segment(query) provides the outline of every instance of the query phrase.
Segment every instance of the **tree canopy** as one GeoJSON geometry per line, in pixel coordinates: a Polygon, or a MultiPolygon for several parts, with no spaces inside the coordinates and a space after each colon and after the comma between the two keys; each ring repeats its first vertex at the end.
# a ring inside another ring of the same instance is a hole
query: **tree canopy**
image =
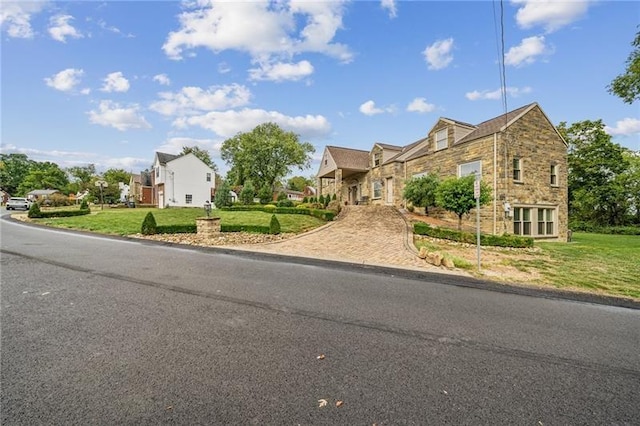
{"type": "Polygon", "coordinates": [[[564,121],[557,128],[569,145],[568,163],[569,169],[568,185],[569,189],[569,215],[574,220],[591,222],[600,225],[621,225],[626,222],[632,196],[630,192],[629,159],[625,154],[626,149],[613,142],[610,135],[605,132],[603,122],[599,120],[594,121],[587,120],[574,123],[568,127],[564,121]]]}
{"type": "Polygon", "coordinates": [[[428,214],[428,207],[435,205],[436,198],[435,197],[437,188],[439,184],[439,176],[435,173],[430,173],[430,174],[411,179],[406,182],[403,194],[403,197],[412,203],[415,207],[425,207],[425,213],[428,214]]]}
{"type": "Polygon", "coordinates": [[[309,178],[301,176],[295,176],[287,179],[287,189],[296,191],[303,192],[307,186],[314,186],[314,182],[309,178]]]}
{"type": "MultiPolygon", "coordinates": [[[[12,195],[24,195],[25,193],[19,192],[19,187],[24,180],[35,163],[35,161],[31,160],[24,154],[12,153],[10,154],[0,154],[0,187],[12,195]]],[[[31,190],[30,188],[27,192],[31,190]]]]}
{"type": "MultiPolygon", "coordinates": [[[[450,178],[443,181],[439,184],[436,193],[436,204],[441,207],[458,215],[458,229],[461,229],[463,215],[469,213],[477,204],[474,194],[474,185],[475,175],[468,175],[468,176],[457,178],[450,178]]],[[[490,202],[491,192],[491,188],[481,180],[480,205],[484,205],[490,202]]]]}
{"type": "Polygon", "coordinates": [[[621,98],[626,103],[631,104],[639,99],[640,99],[640,31],[638,31],[635,38],[632,43],[633,49],[627,59],[625,72],[614,79],[608,87],[609,92],[621,98]]]}
{"type": "Polygon", "coordinates": [[[50,162],[37,162],[32,165],[24,179],[20,184],[18,191],[19,193],[24,194],[37,189],[55,189],[61,191],[65,191],[69,182],[66,172],[60,168],[57,164],[50,162]]]}
{"type": "Polygon", "coordinates": [[[217,165],[212,161],[209,151],[196,146],[188,147],[190,146],[184,146],[180,155],[185,155],[191,153],[201,160],[210,167],[217,173],[218,171],[217,165]]]}
{"type": "Polygon", "coordinates": [[[243,185],[246,180],[251,180],[256,187],[261,188],[264,184],[273,188],[275,182],[289,174],[292,167],[297,167],[301,170],[310,166],[311,155],[315,150],[309,142],[299,142],[299,136],[292,132],[283,130],[276,123],[265,123],[255,127],[252,131],[238,134],[224,142],[221,149],[221,158],[231,167],[226,177],[236,184],[243,185]]]}

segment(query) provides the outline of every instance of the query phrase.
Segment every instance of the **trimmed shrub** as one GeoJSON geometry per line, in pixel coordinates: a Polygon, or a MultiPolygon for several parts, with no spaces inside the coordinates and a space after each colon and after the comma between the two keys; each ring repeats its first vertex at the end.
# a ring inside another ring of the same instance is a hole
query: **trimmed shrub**
{"type": "Polygon", "coordinates": [[[253,202],[255,195],[255,188],[253,184],[250,180],[246,180],[244,185],[239,195],[240,200],[242,204],[249,205],[253,204],[253,202]]]}
{"type": "Polygon", "coordinates": [[[42,213],[38,204],[38,203],[33,202],[31,205],[28,212],[28,217],[31,218],[40,218],[42,217],[42,213]]]}
{"type": "Polygon", "coordinates": [[[189,233],[197,233],[197,228],[196,224],[175,224],[171,225],[157,225],[155,234],[168,234],[189,233]]]}
{"type": "Polygon", "coordinates": [[[337,197],[335,193],[334,193],[332,197],[332,201],[338,200],[337,199],[337,197]]]}
{"type": "Polygon", "coordinates": [[[324,195],[321,194],[318,198],[318,203],[324,205],[324,195]]]}
{"type": "Polygon", "coordinates": [[[143,221],[141,228],[141,233],[144,235],[152,235],[157,233],[157,226],[155,218],[152,212],[148,212],[143,221]]]}
{"type": "Polygon", "coordinates": [[[287,199],[288,198],[286,193],[283,191],[278,192],[277,201],[282,201],[287,199]]]}
{"type": "MultiPolygon", "coordinates": [[[[438,228],[432,227],[428,224],[422,222],[414,223],[414,233],[420,235],[424,235],[436,238],[444,239],[471,244],[475,244],[477,238],[475,234],[467,232],[463,232],[446,228],[438,228]]],[[[527,237],[515,236],[506,234],[501,236],[486,234],[481,234],[480,243],[485,246],[511,247],[518,248],[528,248],[533,247],[534,239],[527,237]]]]}
{"type": "Polygon", "coordinates": [[[254,225],[230,224],[226,224],[222,223],[220,227],[221,232],[246,232],[253,233],[270,234],[270,226],[254,225]]]}
{"type": "Polygon", "coordinates": [[[292,200],[286,199],[284,199],[277,202],[277,207],[294,207],[294,203],[292,200]]]}
{"type": "Polygon", "coordinates": [[[308,202],[308,197],[306,196],[304,196],[302,202],[303,204],[308,202]]]}
{"type": "Polygon", "coordinates": [[[340,212],[341,208],[341,207],[340,203],[336,200],[332,200],[327,206],[327,210],[334,211],[336,214],[340,212]]]}
{"type": "Polygon", "coordinates": [[[90,210],[89,205],[86,199],[83,199],[80,205],[80,210],[90,210]]]}
{"type": "Polygon", "coordinates": [[[588,222],[572,221],[569,225],[570,229],[575,232],[597,233],[600,234],[629,235],[640,235],[640,226],[601,226],[592,224],[588,222]]]}
{"type": "Polygon", "coordinates": [[[273,235],[277,235],[280,234],[281,230],[281,226],[275,214],[273,214],[270,221],[269,229],[269,233],[273,235]]]}
{"type": "Polygon", "coordinates": [[[267,204],[273,201],[273,194],[271,188],[267,185],[263,185],[258,192],[258,197],[260,201],[260,204],[267,204]]]}

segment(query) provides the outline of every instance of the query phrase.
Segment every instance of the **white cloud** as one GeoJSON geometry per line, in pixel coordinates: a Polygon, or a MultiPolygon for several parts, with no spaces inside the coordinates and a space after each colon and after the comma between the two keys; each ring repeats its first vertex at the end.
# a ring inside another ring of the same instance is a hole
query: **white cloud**
{"type": "Polygon", "coordinates": [[[74,89],[74,87],[80,83],[80,79],[84,72],[82,69],[69,68],[64,70],[57,73],[50,77],[44,78],[46,85],[60,91],[68,92],[74,89]]]}
{"type": "Polygon", "coordinates": [[[99,90],[106,92],[127,92],[130,86],[129,81],[124,77],[122,72],[115,72],[108,74],[104,80],[104,86],[99,90]]]}
{"type": "Polygon", "coordinates": [[[396,18],[397,16],[397,6],[395,0],[381,0],[381,5],[383,9],[387,9],[389,13],[389,17],[392,18],[396,18]]]}
{"type": "Polygon", "coordinates": [[[191,147],[195,146],[209,151],[212,157],[219,157],[219,152],[223,142],[222,140],[206,139],[202,139],[186,137],[173,137],[168,139],[155,150],[173,154],[179,154],[185,146],[191,147]]]}
{"type": "MultiPolygon", "coordinates": [[[[142,169],[148,168],[150,163],[151,163],[150,159],[130,157],[111,157],[103,160],[98,164],[102,165],[105,169],[113,169],[111,168],[122,169],[136,173],[142,169]]],[[[100,166],[96,163],[97,168],[100,166]]]]}
{"type": "MultiPolygon", "coordinates": [[[[502,94],[503,92],[501,88],[491,91],[487,90],[481,91],[476,90],[465,94],[466,98],[473,101],[480,100],[498,100],[502,98],[502,94]]],[[[532,89],[529,87],[518,88],[516,87],[507,87],[506,90],[507,95],[515,98],[521,95],[531,93],[532,89]]]]}
{"type": "Polygon", "coordinates": [[[166,74],[158,74],[153,77],[153,81],[157,82],[161,85],[167,85],[167,86],[171,84],[171,82],[169,78],[166,74]]]}
{"type": "Polygon", "coordinates": [[[453,59],[452,51],[454,44],[453,38],[447,38],[449,39],[439,40],[426,48],[423,52],[426,60],[429,65],[428,68],[434,70],[442,69],[448,66],[453,59]]]}
{"type": "Polygon", "coordinates": [[[122,107],[118,104],[108,100],[100,101],[98,111],[92,110],[88,112],[89,118],[92,123],[107,126],[113,127],[121,131],[132,129],[147,129],[152,127],[140,113],[140,108],[136,103],[127,107],[122,107]]]}
{"type": "Polygon", "coordinates": [[[361,113],[370,116],[385,113],[391,113],[395,111],[395,107],[391,106],[383,108],[376,107],[374,100],[369,100],[360,105],[359,110],[361,113]]]}
{"type": "Polygon", "coordinates": [[[74,19],[72,15],[56,15],[50,18],[48,31],[53,39],[61,42],[66,43],[66,37],[77,38],[82,38],[83,36],[77,29],[72,26],[69,22],[74,19]]]}
{"type": "Polygon", "coordinates": [[[508,52],[505,55],[505,65],[518,66],[535,62],[538,57],[552,53],[545,45],[545,36],[531,36],[533,37],[524,38],[520,45],[510,48],[508,52]]]}
{"type": "Polygon", "coordinates": [[[32,15],[39,13],[46,5],[46,1],[31,1],[27,2],[23,1],[2,1],[0,9],[0,25],[10,38],[32,38],[34,33],[30,23],[32,15]]]}
{"type": "Polygon", "coordinates": [[[427,113],[435,110],[436,106],[432,104],[427,103],[425,98],[419,97],[421,98],[416,98],[411,101],[408,105],[406,109],[409,112],[427,113]]]}
{"type": "Polygon", "coordinates": [[[152,103],[150,109],[164,115],[192,114],[202,111],[218,110],[243,106],[249,103],[251,96],[251,91],[244,86],[235,84],[220,86],[213,86],[205,90],[198,87],[184,87],[178,92],[162,92],[158,94],[160,100],[152,103]]]}
{"type": "Polygon", "coordinates": [[[249,70],[249,76],[250,80],[266,80],[278,82],[288,80],[297,81],[312,74],[314,70],[314,68],[310,62],[304,60],[297,63],[285,63],[281,62],[275,63],[261,63],[259,68],[254,68],[249,70]]]}
{"type": "Polygon", "coordinates": [[[221,74],[225,74],[231,71],[231,68],[228,63],[224,62],[220,62],[222,63],[218,64],[218,72],[221,74]]]}
{"type": "Polygon", "coordinates": [[[617,121],[615,127],[605,126],[605,130],[608,134],[613,135],[621,135],[626,136],[636,134],[640,134],[640,119],[634,118],[625,118],[622,120],[617,121]]]}
{"type": "Polygon", "coordinates": [[[207,48],[215,53],[229,49],[248,52],[254,60],[268,60],[274,56],[289,58],[293,55],[304,52],[322,53],[346,62],[352,60],[352,55],[347,46],[332,41],[338,29],[342,29],[343,1],[313,2],[295,0],[287,3],[262,1],[246,2],[194,2],[184,3],[187,10],[179,15],[180,29],[169,33],[163,49],[170,59],[182,59],[184,51],[202,47],[207,48]],[[298,24],[303,22],[304,26],[298,30],[298,24]]]}
{"type": "Polygon", "coordinates": [[[288,116],[276,111],[268,111],[260,109],[252,109],[246,108],[241,110],[217,111],[210,112],[204,115],[178,118],[174,121],[174,125],[180,128],[191,126],[198,126],[212,131],[221,137],[226,138],[233,136],[239,132],[250,131],[258,125],[267,122],[274,122],[284,129],[298,134],[303,138],[311,138],[325,136],[329,133],[331,128],[327,119],[323,115],[288,116]]]}
{"type": "Polygon", "coordinates": [[[547,32],[552,32],[561,28],[581,18],[586,12],[590,5],[591,1],[587,0],[573,0],[569,1],[545,0],[512,0],[513,4],[520,5],[516,15],[516,21],[521,28],[528,29],[538,25],[544,27],[547,32]]]}

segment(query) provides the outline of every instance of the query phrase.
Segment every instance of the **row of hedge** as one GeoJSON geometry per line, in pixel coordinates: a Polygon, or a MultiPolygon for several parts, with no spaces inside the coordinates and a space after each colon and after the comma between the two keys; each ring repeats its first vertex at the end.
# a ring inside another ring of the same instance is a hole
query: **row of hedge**
{"type": "MultiPolygon", "coordinates": [[[[153,213],[149,212],[145,217],[141,226],[141,233],[144,235],[165,234],[188,233],[197,233],[197,224],[191,224],[157,225],[153,213]]],[[[233,224],[220,224],[220,232],[248,232],[266,234],[280,234],[281,230],[281,226],[274,213],[271,218],[269,226],[233,224]]]]}
{"type": "MultiPolygon", "coordinates": [[[[477,236],[472,233],[459,231],[446,228],[441,228],[431,227],[428,223],[419,222],[414,224],[414,233],[420,235],[466,243],[473,244],[477,243],[477,236]]],[[[521,248],[528,248],[533,247],[534,240],[532,238],[509,235],[500,235],[481,234],[480,239],[481,245],[486,246],[508,247],[521,248]]]]}
{"type": "Polygon", "coordinates": [[[67,217],[87,215],[90,214],[90,209],[83,204],[79,210],[74,209],[72,210],[62,210],[42,211],[37,203],[33,203],[30,208],[28,212],[28,218],[46,218],[67,217]]]}
{"type": "Polygon", "coordinates": [[[574,232],[582,232],[604,234],[627,235],[640,235],[640,226],[602,226],[596,225],[586,222],[570,222],[570,229],[574,232]]]}
{"type": "Polygon", "coordinates": [[[223,207],[219,210],[238,211],[261,211],[269,213],[282,214],[298,214],[309,215],[327,221],[332,221],[337,213],[335,211],[329,210],[312,209],[292,207],[278,207],[271,205],[244,205],[240,206],[223,207]]]}

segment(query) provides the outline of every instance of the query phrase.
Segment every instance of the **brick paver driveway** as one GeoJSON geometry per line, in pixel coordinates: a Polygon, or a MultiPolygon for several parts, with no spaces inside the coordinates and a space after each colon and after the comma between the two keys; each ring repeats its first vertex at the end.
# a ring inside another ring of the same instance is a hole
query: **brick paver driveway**
{"type": "Polygon", "coordinates": [[[423,269],[439,269],[429,265],[418,257],[412,242],[412,235],[405,220],[395,208],[387,206],[346,206],[337,220],[313,231],[285,241],[237,247],[247,250],[350,262],[362,264],[379,265],[423,269]]]}

